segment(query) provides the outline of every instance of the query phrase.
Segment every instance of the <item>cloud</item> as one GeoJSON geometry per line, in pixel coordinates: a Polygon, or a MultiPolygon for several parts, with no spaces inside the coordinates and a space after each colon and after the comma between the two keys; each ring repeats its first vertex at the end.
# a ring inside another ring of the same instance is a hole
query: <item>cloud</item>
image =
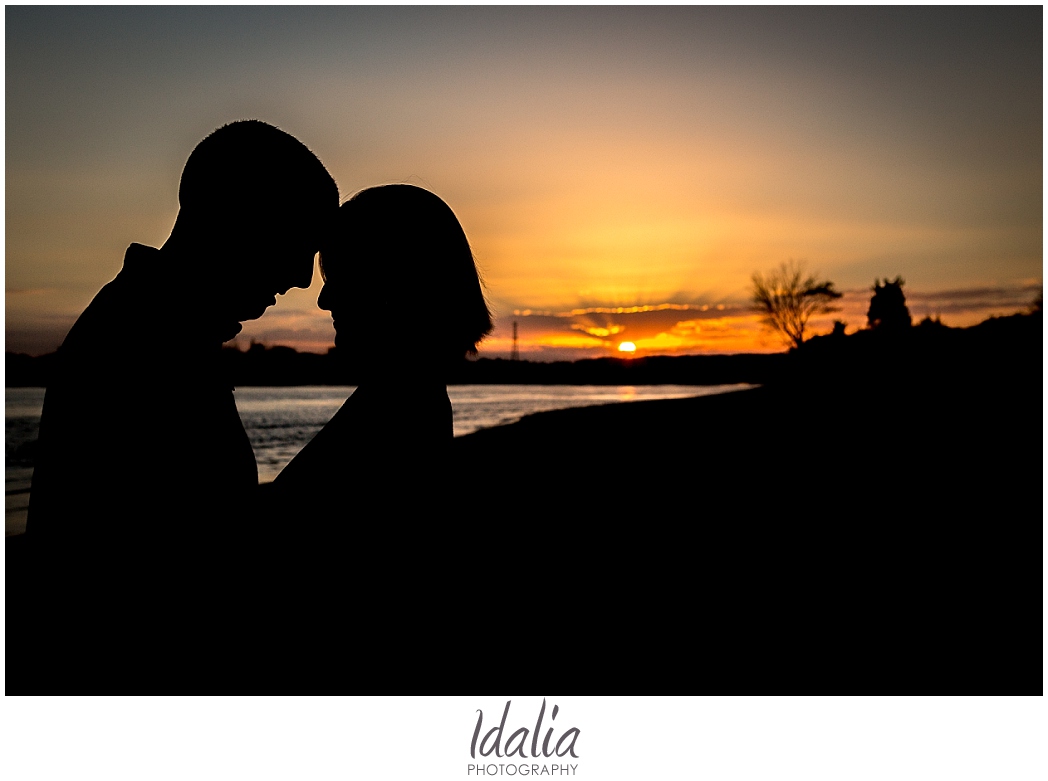
{"type": "MultiPolygon", "coordinates": [[[[512,346],[512,324],[517,323],[519,353],[522,357],[543,360],[617,355],[618,343],[631,340],[637,347],[637,355],[751,352],[779,352],[787,347],[780,337],[761,325],[759,316],[742,302],[724,303],[671,303],[630,306],[605,306],[595,305],[558,311],[521,309],[501,319],[491,339],[481,348],[481,355],[508,356],[512,346]]],[[[1026,310],[1042,288],[1038,282],[1026,281],[1012,286],[959,288],[939,290],[905,290],[909,309],[915,321],[927,316],[941,316],[945,324],[956,327],[971,326],[991,316],[1026,310]]],[[[829,332],[835,319],[844,320],[850,333],[866,326],[866,315],[872,291],[866,288],[846,290],[838,312],[811,319],[807,330],[810,336],[829,332]]]]}
{"type": "Polygon", "coordinates": [[[984,287],[942,291],[924,292],[916,291],[907,294],[907,301],[912,305],[935,308],[941,313],[952,313],[973,312],[1004,307],[1018,310],[1026,308],[1043,288],[1037,283],[1013,287],[984,287]]]}
{"type": "Polygon", "coordinates": [[[593,357],[618,354],[618,345],[625,341],[634,342],[639,354],[679,354],[707,352],[779,351],[782,345],[763,336],[756,316],[747,306],[736,304],[692,304],[665,303],[630,306],[590,306],[561,311],[522,309],[500,321],[493,336],[481,348],[482,355],[504,355],[512,349],[512,325],[517,324],[518,348],[523,357],[541,358],[556,350],[562,358],[570,352],[573,357],[593,357]]]}
{"type": "MultiPolygon", "coordinates": [[[[1023,282],[1011,286],[956,288],[941,290],[913,290],[904,286],[907,307],[915,321],[927,316],[942,317],[945,324],[955,327],[964,327],[975,324],[995,315],[1005,315],[1027,310],[1042,289],[1041,283],[1023,282]]],[[[843,311],[837,317],[856,327],[866,326],[866,314],[873,290],[866,288],[846,291],[841,303],[843,311]]]]}
{"type": "Polygon", "coordinates": [[[625,330],[625,326],[611,325],[607,327],[601,327],[589,326],[578,323],[572,323],[571,328],[583,331],[592,336],[598,338],[606,338],[617,334],[625,330]]]}

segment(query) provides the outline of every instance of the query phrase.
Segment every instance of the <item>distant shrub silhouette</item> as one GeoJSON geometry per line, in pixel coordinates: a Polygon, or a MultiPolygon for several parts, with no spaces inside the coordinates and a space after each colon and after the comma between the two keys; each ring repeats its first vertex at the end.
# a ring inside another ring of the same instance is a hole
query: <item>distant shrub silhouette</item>
{"type": "Polygon", "coordinates": [[[876,330],[894,331],[909,328],[912,324],[912,319],[905,302],[905,297],[902,290],[904,279],[898,275],[894,281],[890,281],[885,277],[883,285],[875,280],[874,292],[867,315],[869,328],[876,330]]]}

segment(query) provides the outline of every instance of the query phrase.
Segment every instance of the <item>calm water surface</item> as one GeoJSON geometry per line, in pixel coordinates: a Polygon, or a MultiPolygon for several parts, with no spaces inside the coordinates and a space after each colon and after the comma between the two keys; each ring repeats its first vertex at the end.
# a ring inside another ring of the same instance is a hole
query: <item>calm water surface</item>
{"type": "MultiPolygon", "coordinates": [[[[550,410],[618,402],[694,397],[745,389],[753,386],[741,384],[714,386],[655,385],[651,386],[472,385],[448,386],[453,407],[455,436],[461,436],[483,428],[515,422],[525,415],[550,410]]],[[[271,480],[334,414],[353,391],[353,387],[302,386],[285,388],[246,387],[235,390],[236,403],[256,456],[261,481],[271,480]]],[[[6,388],[5,393],[5,466],[7,533],[22,530],[32,472],[32,446],[37,436],[44,391],[40,388],[6,388]]],[[[193,464],[186,463],[186,475],[191,476],[193,464]]]]}

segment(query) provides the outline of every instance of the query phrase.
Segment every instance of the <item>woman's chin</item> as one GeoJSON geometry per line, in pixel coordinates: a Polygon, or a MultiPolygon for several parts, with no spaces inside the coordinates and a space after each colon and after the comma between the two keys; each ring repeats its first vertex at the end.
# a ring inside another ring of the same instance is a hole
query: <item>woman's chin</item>
{"type": "Polygon", "coordinates": [[[338,331],[336,331],[334,339],[334,344],[342,355],[349,356],[359,351],[359,344],[354,345],[348,337],[340,335],[338,331]]]}

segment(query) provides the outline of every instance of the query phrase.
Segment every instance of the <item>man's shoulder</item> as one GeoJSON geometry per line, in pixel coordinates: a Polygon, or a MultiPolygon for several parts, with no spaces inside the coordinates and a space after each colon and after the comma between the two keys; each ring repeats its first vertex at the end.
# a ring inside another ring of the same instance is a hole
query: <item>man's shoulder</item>
{"type": "Polygon", "coordinates": [[[148,271],[158,251],[154,248],[132,243],[125,254],[124,265],[114,278],[101,287],[92,300],[77,319],[65,341],[79,342],[96,332],[118,331],[127,337],[131,337],[148,329],[150,322],[141,322],[142,316],[148,314],[150,298],[148,271]]]}
{"type": "Polygon", "coordinates": [[[138,273],[147,267],[158,250],[133,243],[126,252],[122,269],[112,280],[102,286],[71,327],[58,351],[59,370],[79,376],[84,373],[101,375],[115,371],[133,371],[154,360],[156,355],[170,339],[164,336],[171,313],[152,306],[147,274],[138,273]]]}

